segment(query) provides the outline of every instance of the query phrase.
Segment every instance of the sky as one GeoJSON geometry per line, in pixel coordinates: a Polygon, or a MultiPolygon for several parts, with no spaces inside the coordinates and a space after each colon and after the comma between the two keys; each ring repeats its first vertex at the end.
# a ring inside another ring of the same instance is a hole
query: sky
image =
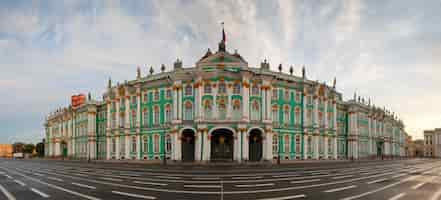
{"type": "Polygon", "coordinates": [[[415,138],[423,138],[423,130],[441,127],[441,11],[441,2],[437,0],[427,0],[423,3],[412,0],[305,0],[269,1],[265,0],[209,1],[204,0],[156,1],[69,1],[50,0],[44,1],[0,1],[0,143],[27,142],[39,142],[44,136],[44,119],[48,113],[68,104],[71,94],[91,92],[94,98],[101,99],[109,77],[115,82],[135,79],[137,66],[141,67],[142,74],[146,75],[151,65],[159,72],[160,65],[164,63],[169,71],[177,58],[183,60],[184,67],[191,67],[210,48],[215,51],[221,38],[221,22],[224,22],[227,39],[227,50],[232,51],[236,49],[248,62],[251,67],[256,67],[266,58],[274,71],[281,62],[286,73],[291,64],[294,68],[294,73],[300,76],[301,66],[305,65],[308,78],[331,84],[335,76],[337,80],[337,89],[342,93],[345,100],[351,99],[355,91],[362,97],[370,98],[376,106],[387,107],[404,121],[407,132],[415,138]]]}

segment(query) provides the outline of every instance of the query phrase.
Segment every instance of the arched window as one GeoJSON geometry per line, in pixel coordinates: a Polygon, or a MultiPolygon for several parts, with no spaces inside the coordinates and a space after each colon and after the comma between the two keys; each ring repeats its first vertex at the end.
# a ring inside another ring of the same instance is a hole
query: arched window
{"type": "Polygon", "coordinates": [[[172,90],[171,89],[167,89],[166,92],[166,98],[168,99],[172,98],[172,90]]]}
{"type": "Polygon", "coordinates": [[[224,82],[220,82],[222,83],[219,83],[218,88],[218,93],[221,94],[226,94],[226,86],[224,82]]]}
{"type": "Polygon", "coordinates": [[[301,151],[301,142],[300,135],[296,135],[295,137],[296,145],[295,143],[296,154],[299,154],[301,151]]]}
{"type": "Polygon", "coordinates": [[[166,152],[167,154],[171,153],[172,149],[172,147],[171,136],[167,134],[166,137],[166,152]]]}
{"type": "Polygon", "coordinates": [[[235,83],[233,89],[233,94],[240,94],[241,92],[241,87],[240,83],[235,83]]]}
{"type": "Polygon", "coordinates": [[[191,96],[192,94],[192,86],[189,84],[188,83],[185,87],[185,96],[191,96]]]}
{"type": "Polygon", "coordinates": [[[114,138],[112,138],[111,143],[112,147],[111,152],[114,153],[116,152],[116,139],[114,138]]]}
{"type": "Polygon", "coordinates": [[[207,119],[211,119],[212,117],[212,101],[208,99],[204,101],[204,117],[207,119]]]}
{"type": "Polygon", "coordinates": [[[154,100],[157,101],[159,100],[159,90],[155,90],[154,95],[154,100]]]}
{"type": "Polygon", "coordinates": [[[119,123],[120,121],[119,125],[120,127],[124,127],[125,119],[124,113],[122,111],[120,116],[119,123]]]}
{"type": "Polygon", "coordinates": [[[285,105],[284,108],[284,123],[286,124],[290,124],[290,107],[287,105],[285,105]]]}
{"type": "Polygon", "coordinates": [[[143,138],[143,153],[147,153],[148,151],[148,136],[144,135],[143,138]]]}
{"type": "Polygon", "coordinates": [[[258,96],[259,94],[259,88],[257,84],[256,84],[252,86],[252,95],[254,96],[258,96]]]}
{"type": "Polygon", "coordinates": [[[184,105],[184,120],[193,120],[193,106],[191,102],[190,101],[186,101],[184,105]]]}
{"type": "Polygon", "coordinates": [[[154,121],[153,123],[157,125],[158,124],[160,123],[160,111],[159,106],[155,106],[154,109],[154,121]]]}
{"type": "Polygon", "coordinates": [[[301,92],[296,92],[295,102],[296,101],[298,103],[302,102],[301,101],[301,94],[302,96],[301,92]]]}
{"type": "Polygon", "coordinates": [[[171,105],[169,104],[167,104],[165,110],[165,122],[170,122],[172,117],[171,115],[172,115],[171,105]]]}
{"type": "Polygon", "coordinates": [[[290,151],[290,137],[289,135],[285,135],[284,140],[284,151],[285,153],[289,153],[290,151]]]}
{"type": "Polygon", "coordinates": [[[154,153],[159,153],[160,145],[159,147],[160,142],[160,140],[159,142],[160,138],[158,134],[155,134],[154,137],[154,153]]]}
{"type": "Polygon", "coordinates": [[[147,127],[148,125],[149,120],[148,122],[148,116],[149,114],[147,109],[145,108],[143,111],[143,127],[147,127]]]}
{"type": "Polygon", "coordinates": [[[233,101],[233,118],[234,120],[238,120],[241,119],[241,101],[236,99],[236,100],[233,101]]]}
{"type": "Polygon", "coordinates": [[[272,100],[277,100],[278,98],[278,92],[277,88],[276,88],[272,90],[272,100]]]}
{"type": "Polygon", "coordinates": [[[219,100],[218,109],[218,113],[219,119],[225,119],[226,117],[226,104],[225,100],[221,99],[223,100],[219,100]]]}
{"type": "Polygon", "coordinates": [[[131,144],[132,142],[131,148],[132,146],[131,151],[132,152],[136,152],[137,150],[136,151],[137,146],[136,148],[137,144],[137,141],[136,136],[132,136],[132,140],[131,144]]]}
{"type": "Polygon", "coordinates": [[[255,99],[252,103],[251,108],[251,120],[260,120],[260,105],[258,101],[256,100],[255,99]]]}
{"type": "Polygon", "coordinates": [[[273,134],[272,146],[273,154],[274,156],[278,155],[278,136],[277,134],[273,134]]]}
{"type": "Polygon", "coordinates": [[[145,104],[148,100],[148,94],[146,91],[143,96],[143,100],[145,104]]]}
{"type": "Polygon", "coordinates": [[[278,106],[277,105],[273,105],[272,108],[272,118],[273,122],[278,122],[279,120],[278,106]]]}
{"type": "Polygon", "coordinates": [[[301,123],[301,112],[299,107],[296,107],[295,110],[295,124],[297,124],[297,125],[301,123]]]}
{"type": "Polygon", "coordinates": [[[212,90],[211,84],[207,83],[205,83],[204,86],[204,92],[205,94],[209,94],[213,91],[212,90]]]}
{"type": "Polygon", "coordinates": [[[137,115],[136,110],[134,109],[132,109],[131,116],[131,127],[136,127],[137,115]]]}
{"type": "Polygon", "coordinates": [[[290,99],[290,93],[289,89],[285,89],[284,96],[285,101],[289,101],[290,99]]]}

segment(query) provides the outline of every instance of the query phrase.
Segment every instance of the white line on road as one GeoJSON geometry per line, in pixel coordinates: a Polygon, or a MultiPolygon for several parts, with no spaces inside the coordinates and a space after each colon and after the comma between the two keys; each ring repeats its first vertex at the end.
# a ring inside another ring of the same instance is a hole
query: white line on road
{"type": "Polygon", "coordinates": [[[139,177],[142,175],[136,174],[130,174],[124,173],[120,173],[120,175],[125,176],[139,177]]]}
{"type": "Polygon", "coordinates": [[[74,182],[72,182],[72,184],[77,186],[86,188],[91,189],[96,189],[96,187],[83,184],[74,182]]]}
{"type": "Polygon", "coordinates": [[[261,176],[241,176],[237,177],[232,177],[232,179],[260,179],[263,177],[261,176]]]}
{"type": "Polygon", "coordinates": [[[221,178],[217,177],[194,177],[191,179],[196,180],[218,180],[221,178]]]}
{"type": "Polygon", "coordinates": [[[0,189],[4,195],[9,199],[7,200],[16,200],[16,198],[5,188],[0,184],[0,189]]]}
{"type": "Polygon", "coordinates": [[[5,175],[6,177],[10,179],[13,179],[10,175],[6,174],[5,175]]]}
{"type": "Polygon", "coordinates": [[[389,179],[384,178],[380,178],[382,179],[379,179],[367,182],[367,184],[371,184],[381,182],[388,180],[389,179]]]}
{"type": "Polygon", "coordinates": [[[350,186],[343,187],[327,190],[323,192],[330,193],[340,191],[350,189],[358,187],[356,185],[352,185],[350,186]]]}
{"type": "Polygon", "coordinates": [[[289,182],[292,184],[305,183],[320,181],[322,179],[309,179],[311,180],[305,180],[297,181],[293,181],[289,182]]]}
{"type": "Polygon", "coordinates": [[[256,184],[242,185],[235,185],[235,187],[259,187],[270,186],[274,186],[274,183],[266,183],[264,184],[256,184]]]}
{"type": "Polygon", "coordinates": [[[400,193],[388,199],[389,200],[397,200],[404,196],[405,196],[406,193],[400,193]]]}
{"type": "Polygon", "coordinates": [[[141,184],[150,185],[165,186],[169,184],[163,183],[159,183],[151,182],[137,181],[133,181],[133,183],[141,184]]]}
{"type": "MultiPolygon", "coordinates": [[[[91,200],[101,200],[98,198],[83,194],[67,189],[63,188],[59,186],[48,183],[32,177],[24,175],[24,174],[17,172],[12,172],[14,173],[22,176],[26,178],[39,183],[56,189],[61,190],[68,193],[81,197],[91,200]]],[[[6,168],[0,167],[1,168],[5,169],[6,168]]]]}
{"type": "Polygon", "coordinates": [[[112,191],[112,193],[126,196],[138,198],[147,199],[156,199],[156,197],[150,196],[148,196],[136,194],[129,193],[117,191],[112,191]]]}
{"type": "Polygon", "coordinates": [[[221,185],[184,185],[184,187],[197,188],[221,188],[221,185]]]}
{"type": "Polygon", "coordinates": [[[22,186],[26,186],[26,184],[19,180],[15,179],[14,178],[14,182],[15,182],[22,186]]]}
{"type": "Polygon", "coordinates": [[[156,178],[167,179],[181,179],[181,177],[167,176],[155,176],[156,178]]]}
{"type": "Polygon", "coordinates": [[[51,196],[34,188],[31,188],[31,192],[32,191],[36,193],[44,198],[48,198],[51,196]]]}
{"type": "Polygon", "coordinates": [[[412,189],[416,190],[417,189],[424,185],[426,182],[420,182],[422,183],[418,183],[418,184],[413,186],[412,189]]]}
{"type": "Polygon", "coordinates": [[[392,176],[392,178],[396,178],[401,177],[407,175],[407,173],[403,173],[399,174],[392,176]]]}
{"type": "Polygon", "coordinates": [[[339,179],[346,178],[353,177],[353,175],[345,175],[347,176],[342,176],[332,177],[332,179],[339,179]]]}
{"type": "Polygon", "coordinates": [[[112,178],[104,177],[100,177],[100,179],[112,181],[115,181],[120,182],[124,180],[120,179],[112,178]]]}
{"type": "Polygon", "coordinates": [[[43,174],[37,173],[32,173],[35,175],[40,176],[45,176],[43,174]]]}
{"type": "Polygon", "coordinates": [[[55,180],[61,182],[63,182],[63,180],[55,177],[47,177],[48,179],[55,180]]]}
{"type": "Polygon", "coordinates": [[[273,198],[261,199],[259,200],[287,200],[299,198],[304,198],[307,196],[303,194],[300,195],[287,196],[283,197],[277,197],[273,198]]]}

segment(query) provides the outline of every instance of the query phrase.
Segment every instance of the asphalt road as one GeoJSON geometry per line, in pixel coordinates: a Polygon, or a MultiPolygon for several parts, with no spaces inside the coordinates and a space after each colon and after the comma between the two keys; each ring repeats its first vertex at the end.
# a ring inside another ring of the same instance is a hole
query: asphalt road
{"type": "Polygon", "coordinates": [[[340,199],[344,200],[361,199],[370,199],[375,200],[388,199],[392,200],[403,199],[441,199],[441,161],[426,159],[382,161],[304,163],[286,164],[282,165],[244,166],[217,165],[213,166],[186,166],[176,165],[164,167],[157,165],[110,163],[91,163],[76,161],[28,160],[5,160],[0,160],[0,199],[12,200],[17,199],[33,200],[40,199],[87,199],[92,200],[103,199],[180,199],[271,199],[275,200],[298,199],[340,199]]]}

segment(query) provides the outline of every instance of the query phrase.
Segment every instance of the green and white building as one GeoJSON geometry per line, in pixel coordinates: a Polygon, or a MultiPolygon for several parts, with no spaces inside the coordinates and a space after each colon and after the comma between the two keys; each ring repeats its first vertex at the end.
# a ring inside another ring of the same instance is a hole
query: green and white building
{"type": "Polygon", "coordinates": [[[404,146],[406,135],[402,121],[397,119],[392,113],[374,106],[369,102],[354,95],[353,99],[345,101],[335,87],[336,81],[331,86],[307,79],[304,67],[301,76],[297,76],[281,72],[281,64],[278,72],[270,70],[270,64],[265,61],[259,66],[251,67],[238,52],[230,53],[225,49],[225,42],[221,41],[216,52],[207,51],[192,67],[184,67],[178,59],[174,64],[172,71],[165,71],[165,66],[161,67],[161,73],[155,73],[150,68],[150,74],[143,76],[138,68],[136,79],[113,85],[110,81],[101,101],[93,100],[89,97],[82,106],[61,108],[49,115],[45,121],[46,135],[46,156],[53,157],[62,156],[81,159],[150,160],[168,159],[175,161],[193,161],[198,162],[221,161],[273,161],[279,157],[282,160],[321,159],[364,159],[382,156],[404,156],[404,146]]]}

